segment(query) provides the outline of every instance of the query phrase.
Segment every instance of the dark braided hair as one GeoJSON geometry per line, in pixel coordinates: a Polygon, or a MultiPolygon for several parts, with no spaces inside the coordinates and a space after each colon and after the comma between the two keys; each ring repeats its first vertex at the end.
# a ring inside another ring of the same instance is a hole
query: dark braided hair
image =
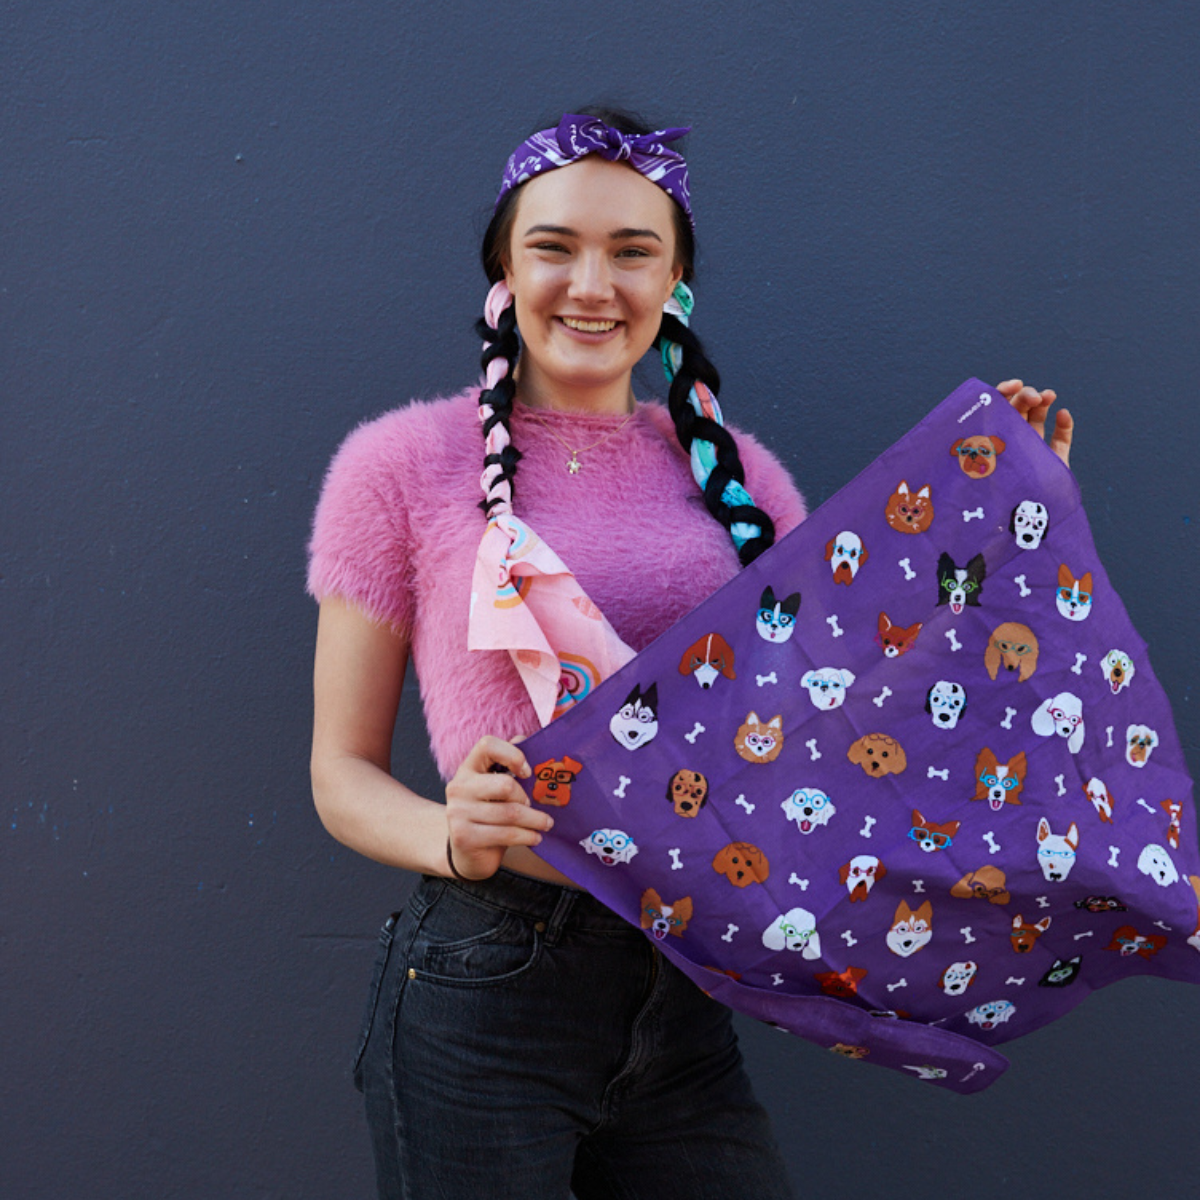
{"type": "MultiPolygon", "coordinates": [[[[727,530],[736,522],[759,526],[759,535],[744,542],[737,552],[743,567],[775,543],[773,520],[755,505],[729,505],[722,497],[731,479],[744,485],[744,471],[734,438],[721,424],[694,411],[688,396],[697,380],[716,396],[720,386],[719,374],[705,353],[698,337],[676,316],[664,312],[654,346],[661,350],[664,339],[680,345],[683,359],[669,390],[668,407],[681,446],[689,454],[695,437],[712,442],[718,459],[704,489],[704,501],[710,512],[727,530]]],[[[490,404],[494,414],[484,425],[484,438],[497,421],[508,429],[515,389],[513,375],[520,349],[514,309],[510,307],[503,312],[495,328],[482,318],[475,324],[476,331],[486,343],[482,358],[485,373],[489,363],[502,355],[509,369],[496,386],[480,395],[480,404],[490,404]]],[[[505,259],[510,243],[520,187],[506,194],[486,228],[481,249],[481,261],[489,282],[495,284],[505,276],[505,259]]],[[[604,106],[586,106],[572,111],[597,118],[626,135],[646,135],[655,128],[633,112],[604,106]]],[[[682,281],[689,284],[694,274],[695,242],[691,224],[681,205],[672,204],[678,264],[682,267],[682,281]]],[[[484,463],[497,464],[511,489],[521,454],[510,444],[498,455],[486,455],[484,463]]],[[[488,515],[498,501],[491,493],[480,505],[488,515]]]]}

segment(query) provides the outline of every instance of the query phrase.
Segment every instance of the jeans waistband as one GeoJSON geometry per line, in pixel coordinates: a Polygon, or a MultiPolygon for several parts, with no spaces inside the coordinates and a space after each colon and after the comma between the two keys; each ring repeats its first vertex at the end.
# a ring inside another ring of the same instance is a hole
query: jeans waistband
{"type": "Polygon", "coordinates": [[[468,881],[431,877],[484,903],[495,905],[537,921],[545,921],[550,935],[555,936],[561,931],[585,931],[628,933],[640,939],[643,935],[635,927],[585,891],[520,874],[503,868],[490,878],[478,881],[468,881]]]}

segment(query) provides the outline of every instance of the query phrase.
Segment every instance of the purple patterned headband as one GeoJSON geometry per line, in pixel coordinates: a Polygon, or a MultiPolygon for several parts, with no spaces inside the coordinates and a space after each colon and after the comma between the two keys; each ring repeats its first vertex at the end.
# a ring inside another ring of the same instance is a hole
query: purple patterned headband
{"type": "Polygon", "coordinates": [[[497,207],[509,192],[536,175],[569,164],[595,152],[608,161],[626,161],[636,170],[667,193],[683,209],[694,229],[686,162],[681,155],[662,144],[682,137],[690,128],[669,128],[642,135],[626,135],[594,117],[565,113],[557,128],[538,131],[519,146],[508,159],[496,203],[497,207]]]}

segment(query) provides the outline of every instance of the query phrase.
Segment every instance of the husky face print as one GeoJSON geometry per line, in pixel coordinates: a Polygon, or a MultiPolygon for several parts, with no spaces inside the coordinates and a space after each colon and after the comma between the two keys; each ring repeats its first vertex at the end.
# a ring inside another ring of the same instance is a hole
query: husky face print
{"type": "Polygon", "coordinates": [[[628,863],[638,852],[638,848],[631,837],[622,830],[605,828],[596,830],[590,835],[582,839],[579,844],[589,853],[595,855],[605,866],[611,866],[628,863]]]}
{"type": "Polygon", "coordinates": [[[1038,982],[1038,987],[1059,988],[1068,986],[1076,980],[1081,968],[1081,956],[1077,955],[1066,961],[1056,958],[1054,963],[1038,982]]]}
{"type": "Polygon", "coordinates": [[[801,595],[798,591],[791,594],[782,600],[777,600],[772,588],[768,585],[762,594],[756,618],[756,630],[765,641],[779,644],[788,641],[795,631],[795,622],[801,603],[801,595]]]}
{"type": "Polygon", "coordinates": [[[840,707],[845,700],[847,688],[855,682],[855,675],[848,670],[828,667],[809,671],[802,677],[801,684],[808,692],[811,703],[820,711],[829,711],[840,707]]]}
{"type": "Polygon", "coordinates": [[[801,833],[808,834],[818,827],[827,824],[837,810],[827,794],[815,788],[800,788],[793,792],[781,805],[786,817],[796,823],[801,833]]]}
{"type": "Polygon", "coordinates": [[[1087,572],[1077,579],[1065,563],[1059,566],[1058,579],[1058,588],[1056,594],[1056,605],[1059,613],[1068,620],[1077,622],[1085,620],[1092,612],[1092,595],[1093,581],[1091,572],[1087,572]]]}
{"type": "Polygon", "coordinates": [[[1072,693],[1061,692],[1043,702],[1035,711],[1031,719],[1032,730],[1041,737],[1059,736],[1067,740],[1069,752],[1076,754],[1082,746],[1085,735],[1082,701],[1072,693]]]}
{"type": "Polygon", "coordinates": [[[955,616],[960,615],[966,606],[979,607],[982,588],[986,575],[986,564],[982,554],[975,554],[964,567],[958,567],[948,553],[942,551],[937,564],[938,586],[937,605],[948,605],[955,616]]]}
{"type": "Polygon", "coordinates": [[[1049,525],[1049,515],[1047,509],[1038,501],[1026,500],[1021,502],[1013,509],[1010,520],[1010,529],[1019,548],[1027,550],[1036,550],[1047,533],[1049,525]]]}
{"type": "Polygon", "coordinates": [[[1015,1006],[1012,1002],[1005,1000],[996,1000],[991,1002],[977,1006],[969,1011],[966,1016],[969,1023],[978,1026],[984,1030],[991,1030],[1008,1021],[1015,1013],[1015,1006]]]}
{"type": "Polygon", "coordinates": [[[943,972],[939,979],[939,984],[946,995],[957,996],[964,994],[969,987],[973,984],[978,970],[978,964],[970,960],[952,962],[943,972]]]}
{"type": "Polygon", "coordinates": [[[775,918],[762,934],[763,945],[770,950],[799,952],[804,959],[812,960],[820,957],[820,938],[816,926],[816,917],[809,911],[801,907],[795,907],[775,918]]]}
{"type": "Polygon", "coordinates": [[[1168,852],[1163,846],[1156,844],[1149,844],[1144,847],[1139,856],[1137,865],[1140,872],[1146,875],[1161,887],[1168,887],[1179,881],[1180,876],[1168,852]]]}
{"type": "Polygon", "coordinates": [[[925,711],[931,716],[934,725],[941,729],[954,730],[968,703],[965,689],[958,682],[939,680],[926,693],[925,711]]]}
{"type": "Polygon", "coordinates": [[[640,689],[640,685],[636,685],[626,698],[622,706],[611,718],[609,726],[611,734],[618,743],[631,751],[652,741],[658,731],[656,683],[652,683],[644,693],[640,689]]]}

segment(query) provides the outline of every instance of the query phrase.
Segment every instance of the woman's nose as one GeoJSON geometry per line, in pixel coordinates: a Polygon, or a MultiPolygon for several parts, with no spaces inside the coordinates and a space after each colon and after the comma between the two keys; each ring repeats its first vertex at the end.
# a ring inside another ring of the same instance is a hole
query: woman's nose
{"type": "Polygon", "coordinates": [[[578,256],[572,272],[569,290],[570,297],[583,301],[594,302],[607,300],[612,295],[612,286],[607,264],[602,255],[585,253],[578,256]]]}

